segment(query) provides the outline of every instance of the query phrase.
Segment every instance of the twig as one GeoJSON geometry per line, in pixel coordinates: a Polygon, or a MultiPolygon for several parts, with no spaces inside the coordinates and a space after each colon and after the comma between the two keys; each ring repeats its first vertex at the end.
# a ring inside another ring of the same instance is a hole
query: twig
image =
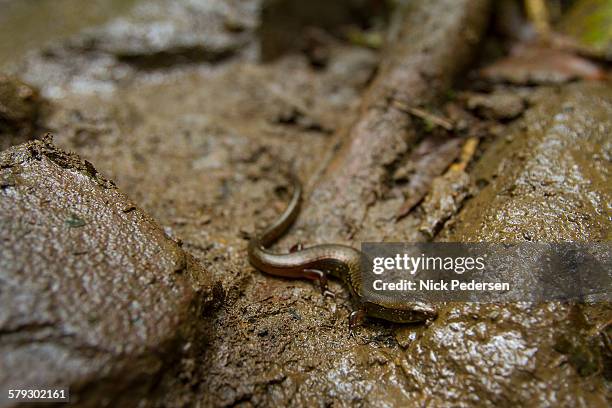
{"type": "Polygon", "coordinates": [[[551,30],[550,26],[550,22],[547,6],[544,0],[525,0],[525,8],[530,20],[532,21],[539,35],[543,38],[547,38],[550,34],[551,30]]]}
{"type": "Polygon", "coordinates": [[[398,101],[395,101],[394,104],[395,107],[414,116],[429,122],[433,124],[441,127],[448,131],[453,131],[454,127],[452,123],[446,119],[441,117],[422,109],[413,107],[408,107],[398,101]]]}
{"type": "Polygon", "coordinates": [[[458,162],[451,165],[448,171],[463,171],[467,166],[472,159],[479,142],[479,139],[475,137],[471,137],[467,139],[462,148],[458,162]]]}

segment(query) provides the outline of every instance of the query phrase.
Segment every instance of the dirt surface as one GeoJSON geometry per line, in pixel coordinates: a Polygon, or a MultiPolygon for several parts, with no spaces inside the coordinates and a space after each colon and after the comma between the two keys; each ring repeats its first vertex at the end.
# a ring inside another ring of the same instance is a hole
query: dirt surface
{"type": "MultiPolygon", "coordinates": [[[[159,296],[168,296],[167,308],[175,308],[181,318],[154,329],[167,334],[166,329],[187,324],[191,347],[186,355],[176,341],[163,346],[147,337],[131,343],[129,355],[146,355],[139,346],[149,344],[164,363],[149,378],[163,376],[165,394],[147,399],[136,393],[143,405],[187,406],[606,406],[610,374],[608,306],[548,304],[477,305],[439,305],[439,317],[428,324],[399,325],[372,320],[351,334],[346,321],[352,308],[348,293],[338,282],[331,283],[336,299],[323,298],[315,285],[298,280],[285,280],[264,275],[249,266],[246,256],[247,239],[283,209],[289,193],[285,173],[290,168],[306,183],[305,212],[280,249],[302,242],[347,242],[356,245],[363,240],[609,240],[610,84],[599,82],[564,88],[512,87],[469,90],[473,102],[452,99],[447,93],[462,67],[467,69],[487,21],[487,2],[421,2],[392,18],[389,46],[382,51],[328,38],[317,45],[326,57],[313,62],[312,55],[302,52],[287,53],[268,63],[257,62],[258,2],[204,1],[173,2],[172,13],[163,12],[164,0],[143,1],[119,19],[31,54],[14,68],[39,89],[53,107],[45,114],[44,125],[55,134],[55,144],[94,163],[97,169],[162,225],[163,231],[182,245],[166,239],[155,226],[150,238],[172,254],[186,252],[201,264],[192,273],[170,274],[176,282],[164,284],[159,296]],[[222,282],[226,300],[210,319],[187,313],[197,295],[171,297],[168,288],[222,282]],[[469,138],[483,140],[475,154],[475,163],[453,173],[447,171],[469,138]],[[450,122],[450,130],[414,114],[412,107],[450,122]],[[153,42],[157,27],[167,27],[168,38],[153,42]],[[201,27],[193,22],[201,19],[212,23],[201,27]],[[173,369],[165,370],[166,361],[174,361],[173,369]]],[[[105,390],[112,400],[117,392],[117,377],[109,376],[105,390]]],[[[156,276],[168,276],[164,262],[156,276]]]]}
{"type": "Polygon", "coordinates": [[[193,258],[167,237],[154,221],[98,173],[90,163],[56,149],[48,140],[27,143],[0,153],[0,279],[2,283],[0,313],[0,383],[3,389],[69,386],[71,401],[80,405],[101,406],[120,403],[129,404],[154,398],[153,391],[183,354],[188,355],[202,348],[206,341],[206,322],[202,315],[221,299],[219,289],[214,289],[210,277],[193,258]]]}

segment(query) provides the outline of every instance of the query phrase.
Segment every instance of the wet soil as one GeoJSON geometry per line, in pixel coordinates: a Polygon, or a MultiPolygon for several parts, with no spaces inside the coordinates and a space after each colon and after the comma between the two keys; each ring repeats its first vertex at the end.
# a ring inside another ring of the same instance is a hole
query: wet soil
{"type": "MultiPolygon", "coordinates": [[[[411,78],[420,88],[404,90],[408,96],[426,97],[423,108],[468,119],[451,134],[395,107],[389,117],[409,129],[409,137],[401,138],[401,148],[385,158],[354,191],[349,183],[340,189],[330,188],[329,170],[352,166],[345,149],[354,124],[363,119],[365,111],[384,112],[376,98],[389,90],[371,81],[399,65],[383,52],[337,40],[325,42],[325,65],[315,64],[307,53],[288,53],[264,64],[257,60],[257,2],[190,1],[163,14],[167,1],[142,2],[111,23],[34,52],[16,64],[22,78],[38,88],[51,106],[42,119],[61,149],[76,152],[125,193],[152,233],[143,238],[164,244],[160,257],[182,254],[192,260],[189,273],[171,273],[172,283],[162,282],[149,289],[168,301],[162,306],[151,305],[151,322],[162,311],[178,317],[147,331],[144,337],[132,326],[101,340],[115,349],[124,335],[131,347],[119,356],[112,350],[78,364],[89,369],[88,385],[114,403],[130,383],[118,379],[126,373],[147,378],[133,397],[144,405],[259,406],[494,406],[606,406],[610,368],[608,307],[570,304],[441,305],[437,320],[425,324],[397,325],[374,320],[350,334],[346,319],[352,308],[347,291],[337,282],[330,283],[336,299],[324,298],[312,283],[271,277],[252,269],[246,258],[247,239],[283,209],[290,190],[285,172],[292,169],[306,184],[306,213],[280,247],[338,240],[357,245],[362,240],[610,240],[609,178],[612,87],[603,81],[546,88],[502,85],[493,95],[515,95],[497,102],[490,94],[455,102],[445,111],[442,95],[430,96],[420,77],[411,78]],[[207,315],[192,312],[191,307],[207,300],[171,288],[215,287],[213,281],[223,286],[223,304],[207,315]],[[456,173],[446,172],[467,137],[486,133],[471,165],[456,173]],[[151,351],[165,362],[152,371],[139,364],[124,364],[123,358],[149,358],[151,351]],[[102,380],[95,372],[102,360],[119,369],[102,380]],[[159,27],[176,27],[162,44],[150,39],[159,27]],[[418,197],[399,221],[398,211],[415,190],[418,197]],[[175,327],[187,327],[185,336],[174,337],[175,327]],[[208,25],[189,25],[200,18],[212,22],[208,25]],[[161,383],[160,394],[144,395],[161,383]],[[331,214],[321,211],[340,201],[331,214]]],[[[446,54],[422,51],[432,44],[426,40],[422,49],[413,44],[419,61],[445,61],[446,54]]],[[[82,315],[68,308],[62,320],[86,328],[82,315]]],[[[454,75],[434,74],[440,95],[446,91],[454,75]]],[[[449,14],[436,27],[463,27],[449,14]]],[[[122,247],[136,256],[148,253],[136,243],[122,247]]],[[[123,321],[120,312],[108,315],[108,328],[123,321]]],[[[91,178],[68,171],[79,183],[91,183],[91,178]]],[[[159,272],[138,272],[158,276],[169,275],[162,260],[159,272]]],[[[81,197],[79,185],[59,189],[81,197]]],[[[120,197],[93,207],[112,208],[120,197]]],[[[7,194],[18,186],[9,180],[2,191],[7,194]]],[[[457,51],[467,65],[471,52],[457,51]]],[[[44,158],[34,166],[54,165],[44,158]]],[[[61,244],[60,253],[66,253],[72,245],[61,244]]],[[[95,242],[91,251],[107,247],[95,242]]]]}

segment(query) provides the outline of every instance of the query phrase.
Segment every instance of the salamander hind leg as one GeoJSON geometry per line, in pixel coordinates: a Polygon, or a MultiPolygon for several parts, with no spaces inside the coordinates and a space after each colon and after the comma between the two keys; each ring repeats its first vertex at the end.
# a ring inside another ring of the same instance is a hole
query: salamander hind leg
{"type": "Polygon", "coordinates": [[[322,296],[328,296],[334,298],[335,294],[328,289],[328,281],[327,274],[323,271],[312,269],[304,269],[304,276],[309,279],[318,281],[320,285],[322,296]]]}
{"type": "Polygon", "coordinates": [[[298,252],[303,250],[303,244],[300,242],[298,242],[289,249],[289,252],[292,253],[298,252]]]}

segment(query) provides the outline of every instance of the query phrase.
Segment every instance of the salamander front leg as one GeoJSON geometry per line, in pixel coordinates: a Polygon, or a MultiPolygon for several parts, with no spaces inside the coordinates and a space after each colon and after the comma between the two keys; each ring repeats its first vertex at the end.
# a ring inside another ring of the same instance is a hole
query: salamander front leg
{"type": "Polygon", "coordinates": [[[328,290],[328,281],[327,274],[323,271],[312,269],[305,269],[304,272],[304,276],[309,279],[319,281],[321,292],[323,296],[329,296],[333,298],[336,297],[334,293],[328,290]]]}
{"type": "Polygon", "coordinates": [[[358,326],[362,325],[365,320],[366,314],[364,309],[360,309],[353,311],[349,316],[349,320],[348,322],[349,326],[349,330],[352,334],[353,329],[358,326]]]}

